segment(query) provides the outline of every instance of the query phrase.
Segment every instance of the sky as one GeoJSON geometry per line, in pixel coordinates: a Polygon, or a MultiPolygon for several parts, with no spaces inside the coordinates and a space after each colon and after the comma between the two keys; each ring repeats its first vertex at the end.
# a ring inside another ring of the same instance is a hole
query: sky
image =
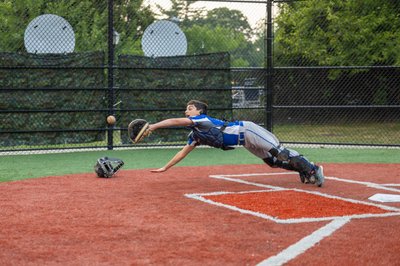
{"type": "MultiPolygon", "coordinates": [[[[252,28],[254,28],[258,21],[266,17],[266,4],[262,3],[241,3],[217,2],[199,1],[191,5],[192,7],[205,8],[209,10],[220,7],[227,7],[230,9],[235,9],[241,11],[248,19],[248,21],[252,28]]],[[[171,6],[171,2],[168,0],[145,0],[144,3],[153,7],[157,4],[161,5],[164,8],[168,8],[171,6]]]]}

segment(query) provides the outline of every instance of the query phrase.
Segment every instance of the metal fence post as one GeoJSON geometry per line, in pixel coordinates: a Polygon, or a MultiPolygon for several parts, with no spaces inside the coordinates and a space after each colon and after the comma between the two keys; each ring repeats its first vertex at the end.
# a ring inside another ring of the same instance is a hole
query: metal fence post
{"type": "MultiPolygon", "coordinates": [[[[113,36],[114,32],[113,27],[113,0],[109,0],[108,3],[108,64],[107,69],[108,67],[107,73],[108,73],[107,77],[108,85],[108,115],[114,115],[114,101],[115,97],[114,84],[114,47],[113,36]]],[[[114,125],[108,124],[107,137],[107,149],[112,151],[113,147],[113,129],[114,125]]]]}
{"type": "Polygon", "coordinates": [[[265,123],[267,130],[272,132],[273,120],[272,115],[273,117],[273,110],[272,106],[273,102],[273,62],[272,47],[273,43],[272,20],[272,4],[273,0],[268,0],[266,10],[267,14],[266,23],[265,21],[266,30],[264,42],[265,60],[265,79],[266,111],[266,123],[265,123]]]}

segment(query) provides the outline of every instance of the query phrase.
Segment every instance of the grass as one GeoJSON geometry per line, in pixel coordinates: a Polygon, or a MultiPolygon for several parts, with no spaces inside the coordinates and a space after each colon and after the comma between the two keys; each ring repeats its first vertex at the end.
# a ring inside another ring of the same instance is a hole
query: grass
{"type": "MultiPolygon", "coordinates": [[[[289,124],[275,125],[272,132],[279,138],[281,142],[320,143],[358,144],[395,145],[399,145],[400,141],[400,123],[387,123],[368,123],[348,124],[350,123],[316,125],[306,124],[289,124]]],[[[62,148],[99,147],[107,147],[107,131],[104,140],[100,141],[85,143],[44,145],[40,145],[5,147],[0,147],[0,150],[16,149],[58,149],[62,148]]],[[[121,135],[119,130],[114,130],[113,135],[114,145],[119,145],[126,146],[122,144],[121,135]]],[[[181,143],[185,143],[184,139],[178,142],[163,142],[163,145],[175,145],[181,143]]],[[[157,144],[156,140],[151,141],[150,138],[149,143],[157,144]]]]}
{"type": "Polygon", "coordinates": [[[276,125],[273,129],[274,134],[283,142],[335,143],[373,144],[400,144],[400,123],[396,123],[377,123],[347,124],[307,125],[276,125]]]}
{"type": "MultiPolygon", "coordinates": [[[[113,157],[121,159],[125,162],[123,169],[133,169],[158,168],[162,166],[181,149],[131,149],[133,150],[89,151],[64,153],[42,154],[18,155],[10,155],[0,156],[0,182],[48,176],[58,176],[67,174],[84,173],[92,173],[94,165],[97,159],[104,156],[113,157]]],[[[322,148],[297,148],[295,149],[312,161],[324,163],[400,163],[400,149],[344,149],[322,148]]],[[[232,151],[223,151],[218,149],[208,148],[198,148],[188,155],[178,166],[196,166],[242,164],[264,164],[261,160],[251,154],[243,148],[238,148],[232,151]]]]}

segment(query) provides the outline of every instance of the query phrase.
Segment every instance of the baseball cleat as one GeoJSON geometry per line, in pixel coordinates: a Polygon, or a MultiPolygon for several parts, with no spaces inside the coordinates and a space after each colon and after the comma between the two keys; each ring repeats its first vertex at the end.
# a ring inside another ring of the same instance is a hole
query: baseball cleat
{"type": "Polygon", "coordinates": [[[318,168],[315,170],[315,174],[313,175],[316,179],[316,182],[315,182],[318,187],[321,187],[324,182],[324,179],[323,166],[315,166],[318,168]]]}

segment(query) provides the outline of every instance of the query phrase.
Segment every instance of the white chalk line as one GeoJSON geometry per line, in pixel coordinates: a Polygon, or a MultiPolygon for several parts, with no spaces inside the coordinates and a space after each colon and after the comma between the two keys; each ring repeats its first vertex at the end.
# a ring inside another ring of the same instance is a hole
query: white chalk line
{"type": "Polygon", "coordinates": [[[276,255],[268,258],[257,265],[264,266],[275,266],[282,265],[287,262],[293,259],[302,254],[327,237],[333,234],[337,230],[343,226],[350,221],[350,218],[339,218],[332,221],[294,244],[290,246],[276,255]]]}
{"type": "Polygon", "coordinates": [[[392,188],[392,186],[399,186],[399,184],[380,184],[369,182],[361,181],[357,181],[353,180],[345,179],[334,177],[324,177],[327,179],[343,182],[355,184],[358,184],[377,189],[385,190],[389,191],[396,192],[400,193],[400,189],[392,188]]]}
{"type": "MultiPolygon", "coordinates": [[[[296,172],[278,172],[274,173],[261,173],[243,174],[230,174],[216,175],[215,176],[233,177],[237,177],[252,176],[267,176],[284,175],[298,175],[298,173],[296,172]]],[[[211,177],[214,176],[214,175],[209,176],[211,177]]]]}
{"type": "MultiPolygon", "coordinates": [[[[235,192],[226,192],[224,191],[209,193],[186,194],[185,197],[196,199],[211,204],[226,208],[243,213],[270,220],[279,223],[296,223],[307,222],[332,221],[329,223],[280,252],[276,255],[269,258],[257,264],[263,266],[282,265],[291,260],[304,253],[325,238],[331,235],[347,223],[352,219],[357,219],[377,217],[383,217],[396,216],[400,215],[400,209],[384,205],[340,197],[318,192],[299,189],[290,189],[247,181],[230,177],[260,176],[279,175],[294,174],[289,172],[282,173],[263,173],[224,175],[209,175],[210,178],[222,179],[227,181],[240,183],[259,187],[268,188],[268,190],[259,190],[235,192]],[[290,190],[319,195],[325,197],[339,199],[345,201],[374,206],[385,210],[392,211],[391,213],[375,214],[366,214],[335,217],[306,218],[294,219],[280,219],[264,214],[243,209],[233,206],[213,201],[202,197],[209,195],[218,195],[232,193],[242,194],[245,193],[270,192],[275,191],[283,191],[290,190]]],[[[370,182],[357,181],[332,177],[325,177],[326,179],[357,184],[378,189],[400,192],[400,190],[390,188],[390,186],[398,186],[398,184],[378,184],[370,182]]]]}
{"type": "MultiPolygon", "coordinates": [[[[265,192],[278,191],[278,190],[257,190],[253,191],[229,192],[220,191],[222,192],[203,193],[189,194],[184,195],[188,198],[195,199],[215,206],[222,207],[245,214],[251,215],[257,217],[264,219],[270,220],[277,223],[282,224],[308,223],[315,222],[330,221],[343,218],[352,219],[358,219],[378,217],[400,216],[400,209],[391,209],[387,211],[393,211],[393,212],[374,214],[358,214],[342,216],[333,216],[315,217],[295,218],[283,219],[271,216],[266,214],[253,211],[247,209],[243,209],[232,205],[222,203],[205,198],[205,196],[210,196],[226,194],[241,194],[250,193],[265,192]]],[[[367,205],[371,205],[387,210],[387,208],[382,208],[387,206],[376,204],[364,204],[367,205]]],[[[296,191],[293,189],[280,189],[279,191],[296,191]]],[[[359,203],[363,204],[363,202],[354,202],[359,203]]]]}
{"type": "Polygon", "coordinates": [[[382,186],[389,186],[390,187],[391,186],[396,187],[400,187],[400,184],[382,184],[382,186]]]}
{"type": "MultiPolygon", "coordinates": [[[[336,177],[332,177],[326,176],[325,179],[338,181],[339,182],[344,182],[348,183],[364,185],[368,187],[400,193],[400,189],[394,188],[392,187],[400,187],[400,184],[379,184],[370,182],[353,180],[340,178],[336,177]]],[[[264,176],[285,175],[298,175],[298,173],[294,172],[282,172],[278,173],[261,173],[245,174],[241,174],[219,175],[211,175],[210,177],[214,178],[218,178],[218,176],[229,177],[235,177],[256,176],[264,176]]]]}
{"type": "MultiPolygon", "coordinates": [[[[316,191],[312,191],[294,188],[290,190],[301,192],[317,195],[329,198],[341,200],[358,204],[362,204],[366,205],[373,206],[389,211],[400,212],[400,208],[393,207],[381,204],[363,201],[347,198],[332,195],[316,191]]],[[[279,190],[288,190],[289,189],[276,186],[273,186],[259,183],[255,182],[246,181],[241,179],[235,178],[225,177],[225,175],[210,175],[209,178],[221,179],[232,182],[240,183],[248,185],[251,185],[259,187],[267,188],[278,191],[279,190]]],[[[249,176],[244,174],[243,173],[242,177],[249,176]]],[[[360,185],[360,182],[355,183],[360,185]]],[[[369,183],[369,185],[370,185],[374,183],[369,183]]],[[[328,178],[330,177],[326,177],[324,178],[328,178]]],[[[197,195],[201,195],[203,194],[199,194],[197,195]]],[[[233,175],[228,175],[231,176],[233,175]]]]}
{"type": "MultiPolygon", "coordinates": [[[[240,183],[248,185],[256,186],[261,187],[267,188],[275,190],[281,190],[285,188],[274,186],[269,185],[265,184],[262,184],[254,182],[247,181],[240,179],[227,177],[224,175],[210,175],[209,178],[222,179],[228,181],[240,183]]],[[[231,174],[230,176],[232,176],[231,174]]]]}

